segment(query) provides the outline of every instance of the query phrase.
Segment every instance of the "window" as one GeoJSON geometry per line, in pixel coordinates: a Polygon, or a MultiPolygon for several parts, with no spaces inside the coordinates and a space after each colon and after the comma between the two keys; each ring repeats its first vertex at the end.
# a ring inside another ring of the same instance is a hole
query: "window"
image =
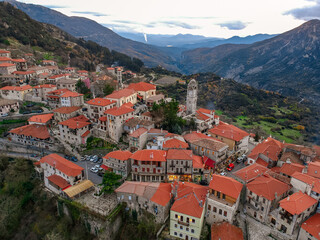
{"type": "Polygon", "coordinates": [[[250,191],[250,195],[252,195],[252,191],[250,191]]]}
{"type": "Polygon", "coordinates": [[[217,212],[217,208],[215,207],[213,207],[213,212],[217,212]]]}
{"type": "Polygon", "coordinates": [[[192,219],[192,223],[195,223],[195,219],[192,219]]]}
{"type": "Polygon", "coordinates": [[[225,199],[225,194],[224,195],[223,193],[222,198],[225,199]]]}
{"type": "Polygon", "coordinates": [[[129,200],[132,200],[132,198],[129,194],[129,198],[128,196],[129,200]]]}
{"type": "Polygon", "coordinates": [[[194,233],[194,229],[191,229],[191,233],[194,233]]]}
{"type": "Polygon", "coordinates": [[[177,232],[174,232],[174,235],[177,235],[177,232]]]}
{"type": "Polygon", "coordinates": [[[189,228],[186,228],[186,231],[189,231],[189,228]]]}
{"type": "Polygon", "coordinates": [[[183,221],[183,216],[181,216],[180,220],[183,221]]]}
{"type": "Polygon", "coordinates": [[[182,237],[182,234],[180,232],[179,236],[182,237]]]}
{"type": "Polygon", "coordinates": [[[266,201],[264,197],[263,199],[263,203],[267,202],[266,201]]]}
{"type": "Polygon", "coordinates": [[[261,207],[261,211],[264,211],[264,207],[261,207]]]}
{"type": "Polygon", "coordinates": [[[208,205],[208,210],[211,210],[211,205],[208,205]]]}
{"type": "Polygon", "coordinates": [[[183,230],[183,226],[180,226],[180,229],[183,230]]]}
{"type": "Polygon", "coordinates": [[[219,209],[219,214],[222,215],[222,211],[223,210],[219,209]]]}
{"type": "Polygon", "coordinates": [[[227,211],[224,211],[224,217],[227,217],[227,211]]]}
{"type": "Polygon", "coordinates": [[[186,222],[189,222],[189,219],[188,216],[186,222]]]}
{"type": "Polygon", "coordinates": [[[176,227],[174,228],[177,228],[177,224],[173,225],[176,227]]]}
{"type": "Polygon", "coordinates": [[[179,215],[175,214],[175,218],[178,218],[178,216],[179,215]]]}

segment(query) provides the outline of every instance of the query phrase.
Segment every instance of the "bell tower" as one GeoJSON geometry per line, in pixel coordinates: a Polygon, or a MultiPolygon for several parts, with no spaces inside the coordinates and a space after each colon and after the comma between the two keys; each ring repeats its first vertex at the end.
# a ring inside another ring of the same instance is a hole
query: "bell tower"
{"type": "Polygon", "coordinates": [[[192,114],[196,112],[197,105],[198,89],[198,84],[196,80],[194,79],[193,79],[189,82],[187,90],[187,94],[186,105],[187,115],[192,114]]]}

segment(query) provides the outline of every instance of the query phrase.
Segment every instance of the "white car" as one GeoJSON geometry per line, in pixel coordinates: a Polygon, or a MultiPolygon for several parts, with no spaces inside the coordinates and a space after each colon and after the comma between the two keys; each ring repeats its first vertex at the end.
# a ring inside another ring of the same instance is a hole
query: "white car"
{"type": "Polygon", "coordinates": [[[220,175],[225,176],[228,174],[225,172],[221,172],[220,175]]]}
{"type": "Polygon", "coordinates": [[[95,173],[99,172],[97,171],[99,170],[93,167],[89,170],[92,172],[95,173]]]}

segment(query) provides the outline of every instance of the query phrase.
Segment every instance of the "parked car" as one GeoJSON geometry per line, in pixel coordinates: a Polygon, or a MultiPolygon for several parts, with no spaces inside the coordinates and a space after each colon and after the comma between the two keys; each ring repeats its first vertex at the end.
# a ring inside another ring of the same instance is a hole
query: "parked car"
{"type": "Polygon", "coordinates": [[[73,162],[77,162],[78,160],[76,157],[72,156],[71,159],[73,162]]]}
{"type": "Polygon", "coordinates": [[[238,163],[240,163],[244,161],[243,157],[241,156],[242,157],[238,157],[236,161],[238,163]]]}
{"type": "Polygon", "coordinates": [[[98,172],[98,169],[97,169],[93,167],[93,168],[90,169],[91,172],[96,173],[98,172]]]}
{"type": "Polygon", "coordinates": [[[100,164],[104,161],[103,160],[102,158],[99,158],[97,163],[100,164]]]}
{"type": "Polygon", "coordinates": [[[228,171],[230,171],[234,168],[234,164],[232,163],[230,163],[227,168],[228,171]]]}
{"type": "Polygon", "coordinates": [[[29,156],[36,158],[39,156],[36,154],[32,154],[29,156]]]}
{"type": "Polygon", "coordinates": [[[30,103],[25,107],[33,107],[35,104],[34,103],[30,103]]]}
{"type": "Polygon", "coordinates": [[[26,111],[21,114],[30,114],[32,112],[28,111],[26,111]]]}

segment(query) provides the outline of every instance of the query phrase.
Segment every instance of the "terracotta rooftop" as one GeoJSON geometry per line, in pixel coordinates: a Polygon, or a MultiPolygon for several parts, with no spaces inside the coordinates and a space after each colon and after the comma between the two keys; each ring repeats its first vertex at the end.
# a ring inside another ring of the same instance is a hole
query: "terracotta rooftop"
{"type": "Polygon", "coordinates": [[[0,63],[0,67],[8,67],[15,66],[15,64],[11,63],[0,63]]]}
{"type": "Polygon", "coordinates": [[[78,129],[82,128],[91,124],[87,118],[83,115],[79,115],[81,116],[71,118],[62,122],[58,123],[61,125],[67,126],[69,128],[74,129],[78,129]]]}
{"type": "Polygon", "coordinates": [[[28,119],[28,122],[46,123],[50,120],[52,119],[54,114],[53,114],[49,113],[51,114],[35,115],[33,116],[28,119]]]}
{"type": "Polygon", "coordinates": [[[194,168],[200,169],[204,167],[203,158],[201,156],[193,155],[193,168],[196,169],[194,168]]]}
{"type": "Polygon", "coordinates": [[[0,89],[0,90],[4,90],[19,91],[23,91],[28,90],[33,88],[29,85],[27,85],[23,86],[19,87],[21,86],[6,86],[0,89]]]}
{"type": "Polygon", "coordinates": [[[10,53],[10,51],[0,49],[0,53],[10,53]]]}
{"type": "Polygon", "coordinates": [[[251,165],[241,169],[233,173],[234,175],[238,177],[245,182],[249,182],[260,176],[265,173],[271,170],[261,165],[255,163],[251,165]]]}
{"type": "Polygon", "coordinates": [[[60,96],[64,98],[73,97],[77,97],[82,96],[84,95],[76,92],[69,91],[67,92],[60,96]]]}
{"type": "Polygon", "coordinates": [[[136,91],[145,91],[156,90],[156,86],[152,84],[144,82],[139,82],[137,83],[132,83],[127,87],[130,89],[132,89],[136,91]]]}
{"type": "Polygon", "coordinates": [[[128,97],[134,94],[135,92],[135,90],[126,88],[124,89],[120,89],[122,90],[115,91],[112,93],[106,96],[106,98],[115,99],[119,99],[123,97],[128,97]]]}
{"type": "Polygon", "coordinates": [[[57,154],[49,154],[41,159],[40,162],[41,163],[46,163],[60,171],[68,176],[70,176],[74,177],[80,175],[84,169],[83,168],[68,160],[64,158],[57,154]]]}
{"type": "Polygon", "coordinates": [[[280,203],[280,207],[284,209],[293,215],[298,215],[317,203],[317,200],[299,191],[287,197],[279,202],[280,203]]]}
{"type": "Polygon", "coordinates": [[[169,149],[167,153],[167,159],[174,160],[189,160],[193,161],[193,157],[192,150],[178,149],[169,149]]]}
{"type": "Polygon", "coordinates": [[[45,88],[52,88],[56,87],[56,85],[50,84],[42,84],[44,85],[39,85],[32,87],[36,89],[45,88]]]}
{"type": "Polygon", "coordinates": [[[220,223],[216,223],[212,224],[211,229],[211,240],[242,240],[244,239],[242,229],[233,225],[228,222],[218,222],[220,223]]]}
{"type": "Polygon", "coordinates": [[[218,151],[224,148],[228,147],[229,146],[225,143],[218,141],[214,139],[209,139],[205,138],[207,139],[201,139],[193,141],[192,144],[193,144],[200,147],[207,148],[214,151],[218,151]]]}
{"type": "Polygon", "coordinates": [[[50,135],[48,130],[46,126],[45,125],[31,124],[32,125],[27,125],[16,128],[9,131],[9,133],[13,133],[19,135],[23,135],[27,137],[31,137],[40,139],[44,140],[50,138],[50,135]]]}
{"type": "Polygon", "coordinates": [[[173,138],[168,140],[163,143],[163,148],[167,148],[170,149],[168,148],[174,149],[172,148],[176,149],[180,148],[183,149],[187,149],[189,147],[188,143],[182,141],[176,138],[173,138]]]}
{"type": "Polygon", "coordinates": [[[310,147],[305,146],[301,145],[292,144],[288,143],[285,143],[284,146],[285,148],[290,149],[295,151],[299,154],[304,154],[302,155],[310,156],[310,157],[314,155],[315,154],[314,149],[313,149],[310,147]]]}
{"type": "Polygon", "coordinates": [[[110,109],[108,109],[103,113],[115,116],[119,116],[129,113],[133,112],[134,110],[133,108],[125,106],[126,105],[123,105],[119,107],[114,107],[110,109]]]}
{"type": "Polygon", "coordinates": [[[145,128],[141,127],[142,128],[139,128],[133,132],[129,134],[129,136],[134,138],[138,138],[143,134],[148,132],[149,131],[145,128]]]}
{"type": "Polygon", "coordinates": [[[105,159],[112,158],[123,161],[127,161],[132,155],[132,153],[128,151],[127,151],[117,150],[119,151],[114,151],[107,154],[103,157],[105,159]]]}
{"type": "Polygon", "coordinates": [[[311,217],[304,222],[302,223],[301,228],[303,229],[314,237],[315,239],[320,240],[320,213],[317,213],[311,217]]]}
{"type": "Polygon", "coordinates": [[[243,186],[243,184],[230,177],[223,176],[215,174],[213,174],[212,179],[210,182],[209,187],[211,189],[222,193],[235,199],[237,199],[239,196],[242,190],[243,186]]]}
{"type": "Polygon", "coordinates": [[[82,108],[81,107],[73,106],[71,107],[61,107],[53,110],[53,112],[56,112],[62,114],[69,114],[78,110],[82,108]]]}
{"type": "Polygon", "coordinates": [[[62,189],[66,188],[67,187],[71,185],[63,178],[62,177],[55,174],[53,175],[52,175],[46,178],[50,181],[62,189]]]}
{"type": "Polygon", "coordinates": [[[282,173],[286,175],[291,176],[296,172],[303,172],[301,171],[305,168],[304,167],[303,165],[291,163],[292,164],[286,163],[284,163],[280,169],[280,173],[282,173]]]}
{"type": "Polygon", "coordinates": [[[158,188],[156,192],[154,194],[150,200],[162,206],[165,206],[170,202],[171,198],[171,192],[172,188],[170,183],[160,183],[158,188]]]}
{"type": "Polygon", "coordinates": [[[49,77],[49,79],[55,79],[65,77],[71,75],[69,74],[57,74],[59,75],[54,75],[49,77]]]}
{"type": "Polygon", "coordinates": [[[102,106],[106,106],[116,102],[112,101],[111,101],[107,99],[103,98],[95,98],[93,99],[86,102],[86,103],[91,105],[102,106]]]}
{"type": "Polygon", "coordinates": [[[157,150],[145,149],[143,150],[139,150],[132,154],[131,158],[135,160],[142,161],[157,161],[166,162],[166,151],[162,150],[157,150]]]}
{"type": "Polygon", "coordinates": [[[186,141],[191,143],[198,140],[203,139],[214,139],[202,133],[195,131],[194,132],[187,134],[183,136],[186,141]]]}
{"type": "Polygon", "coordinates": [[[320,162],[310,162],[307,169],[307,174],[314,177],[319,178],[320,178],[320,162]]]}
{"type": "Polygon", "coordinates": [[[18,75],[27,75],[35,73],[35,71],[31,70],[27,71],[17,71],[13,72],[13,74],[18,75]]]}
{"type": "Polygon", "coordinates": [[[244,137],[249,136],[249,133],[245,132],[245,131],[238,128],[233,125],[220,122],[220,124],[209,130],[210,134],[224,137],[225,138],[231,139],[235,141],[239,141],[243,139],[244,137]]]}
{"type": "Polygon", "coordinates": [[[308,185],[312,186],[312,191],[313,191],[320,194],[320,179],[316,178],[306,174],[298,172],[294,172],[296,173],[292,174],[292,178],[294,178],[298,180],[308,184],[308,185]]]}
{"type": "Polygon", "coordinates": [[[8,57],[0,57],[0,62],[3,61],[12,61],[12,59],[8,57]]]}
{"type": "Polygon", "coordinates": [[[24,59],[12,59],[13,62],[22,63],[22,62],[26,62],[26,60],[24,59]]]}
{"type": "Polygon", "coordinates": [[[262,154],[267,157],[274,161],[278,161],[278,157],[283,147],[283,144],[280,142],[270,137],[267,138],[267,139],[257,145],[248,156],[248,158],[251,158],[255,160],[259,157],[259,154],[262,154]]]}
{"type": "Polygon", "coordinates": [[[299,157],[297,154],[298,153],[293,152],[289,151],[291,152],[286,152],[282,153],[282,155],[280,159],[280,161],[286,162],[289,161],[292,163],[301,164],[303,164],[303,162],[299,157]]]}
{"type": "Polygon", "coordinates": [[[249,183],[247,184],[247,188],[259,196],[261,196],[271,201],[275,199],[277,194],[277,196],[280,196],[291,189],[291,187],[287,184],[280,181],[266,174],[262,176],[258,177],[249,183]]]}

